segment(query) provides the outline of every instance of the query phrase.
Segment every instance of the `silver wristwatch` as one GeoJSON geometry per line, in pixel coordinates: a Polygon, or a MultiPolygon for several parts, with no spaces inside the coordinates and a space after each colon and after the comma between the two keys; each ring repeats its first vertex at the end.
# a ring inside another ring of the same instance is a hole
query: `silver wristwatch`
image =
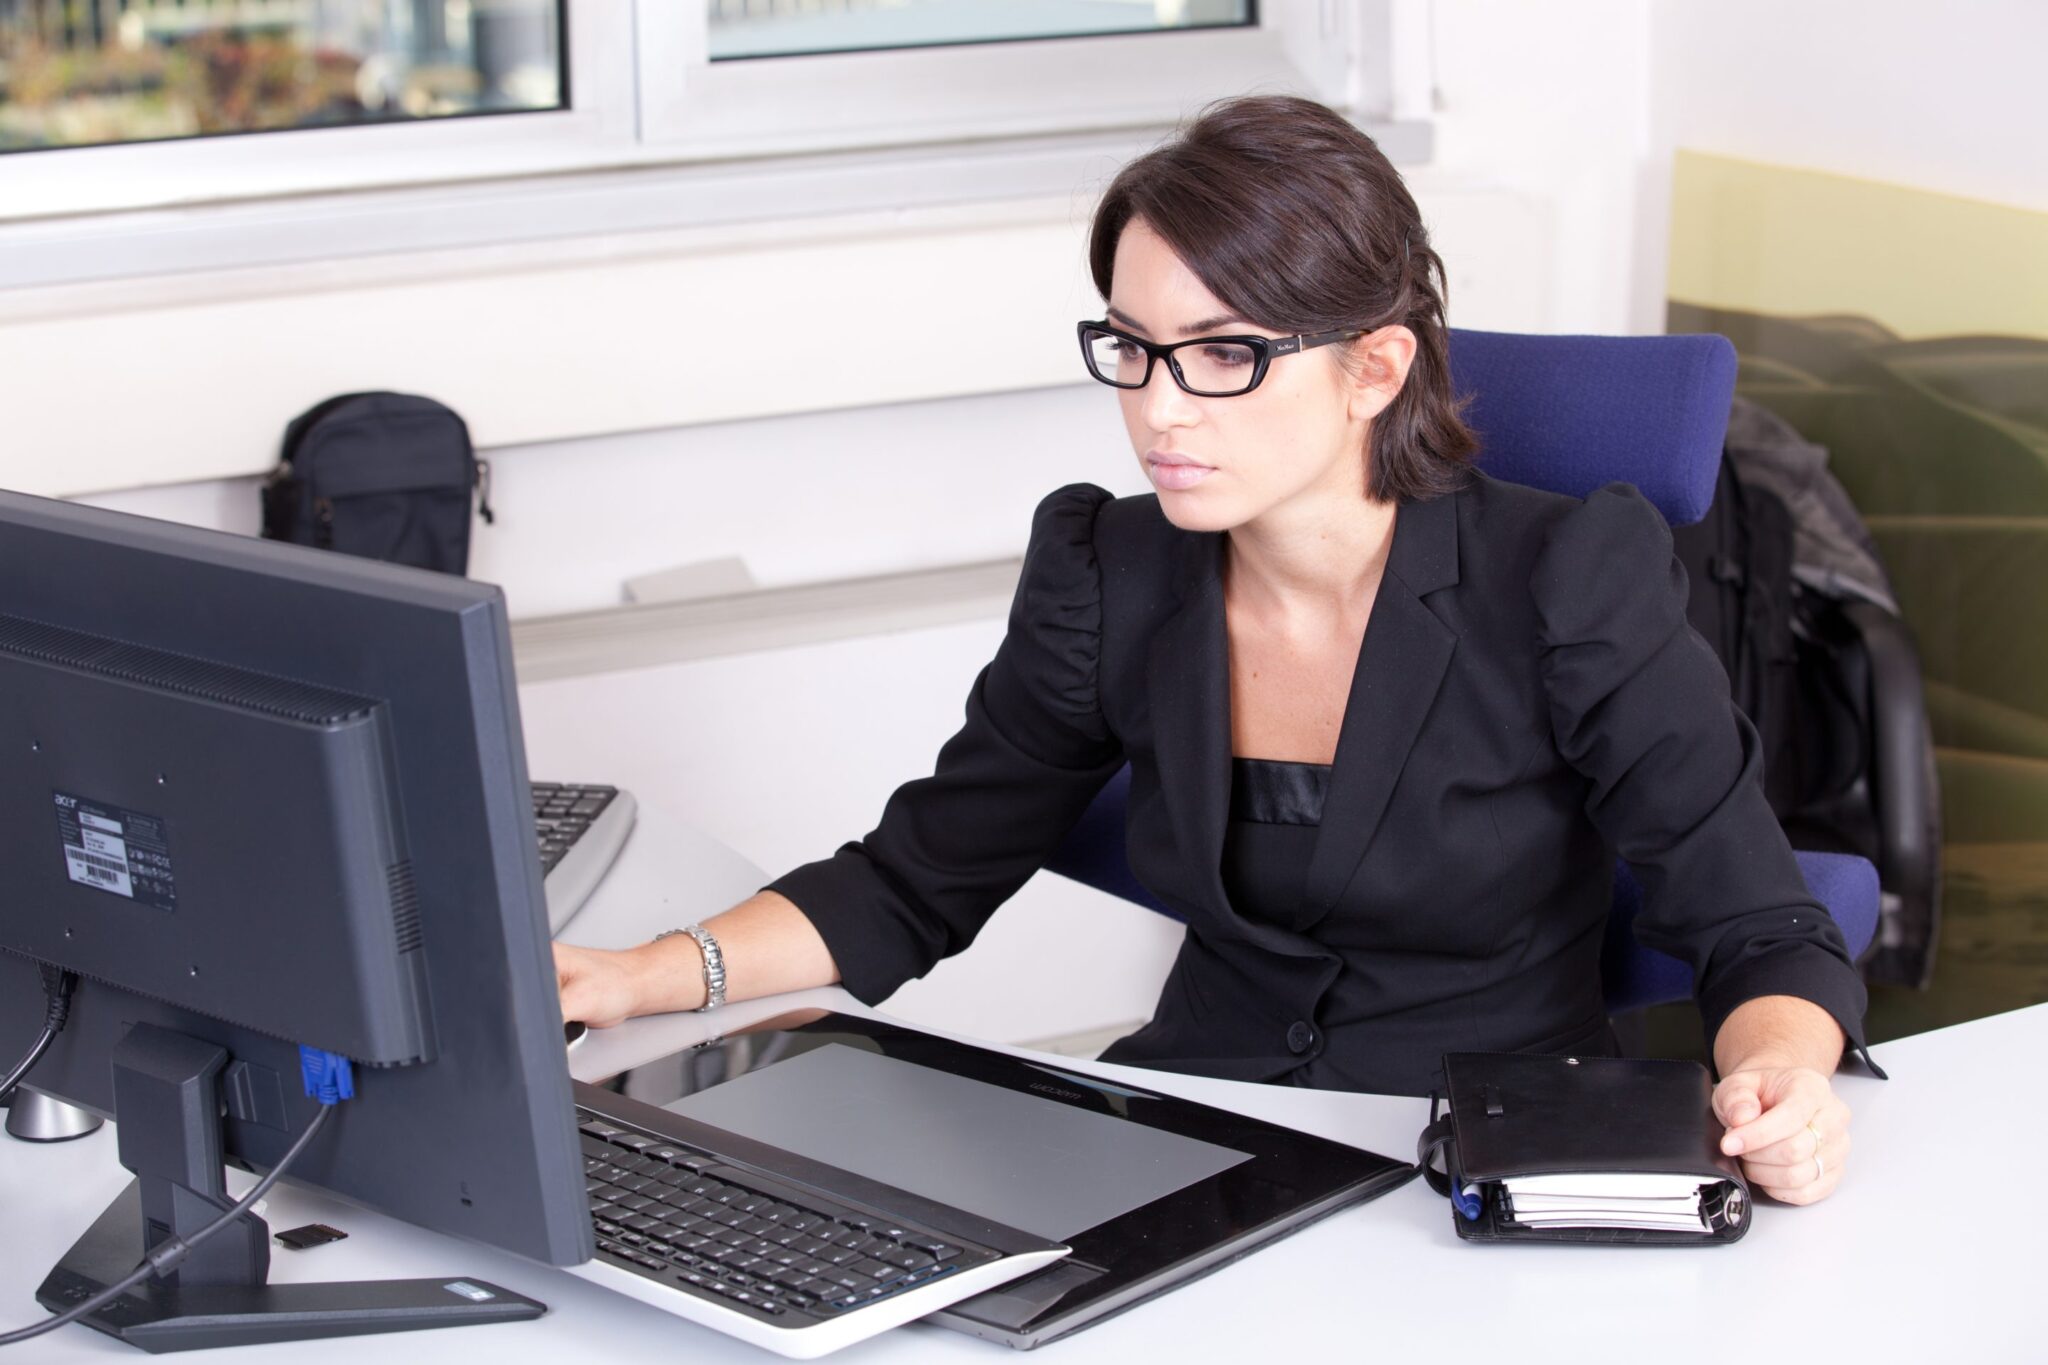
{"type": "Polygon", "coordinates": [[[726,996],[726,976],[721,949],[715,937],[699,923],[664,931],[654,936],[656,942],[674,935],[686,933],[693,937],[699,945],[703,960],[703,978],[707,994],[706,1003],[698,1008],[696,1012],[704,1012],[724,1005],[726,996]]]}

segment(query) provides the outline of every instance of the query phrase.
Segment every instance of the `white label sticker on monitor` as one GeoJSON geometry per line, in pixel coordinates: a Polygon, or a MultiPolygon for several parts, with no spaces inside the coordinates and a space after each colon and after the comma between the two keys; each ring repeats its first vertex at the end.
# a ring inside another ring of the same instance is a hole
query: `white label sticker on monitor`
{"type": "Polygon", "coordinates": [[[169,912],[176,909],[175,886],[164,820],[158,817],[59,792],[54,794],[63,857],[70,880],[169,912]]]}

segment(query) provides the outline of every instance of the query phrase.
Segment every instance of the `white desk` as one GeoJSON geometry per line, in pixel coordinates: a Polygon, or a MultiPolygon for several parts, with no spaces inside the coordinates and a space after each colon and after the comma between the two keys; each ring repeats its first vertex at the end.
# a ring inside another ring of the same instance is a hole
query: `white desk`
{"type": "MultiPolygon", "coordinates": [[[[2023,1335],[2022,1316],[2042,1286],[2039,1240],[1995,1204],[1985,1172],[2002,1160],[2026,1168],[2048,1125],[2039,1059],[2048,1043],[2048,1005],[1888,1044],[1876,1051],[1896,1081],[1845,1076],[1840,1089],[1857,1114],[1855,1169],[1837,1195],[1814,1209],[1759,1208],[1751,1234],[1733,1247],[1692,1250],[1477,1246],[1456,1241],[1446,1205],[1420,1181],[1336,1216],[1160,1299],[1044,1349],[1058,1361],[1416,1358],[1488,1342],[1528,1365],[1633,1360],[1688,1362],[1938,1359],[1959,1362],[2041,1360],[2048,1347],[2023,1335]]],[[[376,1351],[407,1362],[748,1362],[774,1358],[550,1268],[438,1236],[286,1185],[264,1211],[274,1229],[322,1220],[350,1232],[349,1240],[309,1252],[273,1251],[273,1278],[316,1280],[471,1274],[499,1282],[551,1304],[547,1318],[523,1324],[194,1353],[191,1360],[355,1362],[376,1351]]],[[[36,1320],[33,1286],[126,1181],[109,1129],[77,1142],[44,1148],[0,1139],[0,1326],[36,1320]]],[[[631,854],[564,936],[594,944],[628,942],[746,894],[759,876],[743,858],[648,811],[631,854]]],[[[1426,1107],[1419,1099],[1293,1090],[1080,1063],[1099,1074],[1249,1113],[1399,1157],[1410,1153],[1426,1107]]],[[[593,1078],[698,1040],[714,1019],[725,1028],[802,1004],[864,1012],[836,988],[730,1007],[721,1015],[646,1019],[592,1037],[573,1052],[572,1071],[593,1078]]],[[[1005,1348],[918,1323],[834,1358],[857,1362],[1004,1362],[1005,1348]]],[[[131,1349],[76,1325],[19,1349],[13,1359],[56,1364],[138,1358],[131,1349]]]]}

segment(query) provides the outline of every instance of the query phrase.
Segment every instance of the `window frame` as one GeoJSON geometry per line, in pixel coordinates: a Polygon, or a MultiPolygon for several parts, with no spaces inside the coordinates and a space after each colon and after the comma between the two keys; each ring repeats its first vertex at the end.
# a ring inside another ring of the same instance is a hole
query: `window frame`
{"type": "Polygon", "coordinates": [[[1252,27],[1211,28],[1023,40],[713,62],[702,0],[635,0],[642,145],[654,154],[684,159],[755,156],[1172,125],[1209,98],[1257,89],[1293,89],[1341,108],[1384,113],[1391,101],[1390,6],[1370,0],[1265,0],[1252,27]],[[1377,46],[1361,40],[1368,27],[1382,36],[1377,46]]]}
{"type": "Polygon", "coordinates": [[[328,128],[278,130],[21,152],[0,156],[0,223],[82,215],[542,173],[629,161],[636,145],[637,119],[632,100],[617,94],[634,88],[633,16],[626,4],[564,2],[569,108],[465,115],[328,128]]]}
{"type": "Polygon", "coordinates": [[[321,271],[321,287],[345,286],[352,276],[336,262],[433,251],[804,217],[889,213],[1072,195],[1162,136],[1204,100],[1254,89],[1297,89],[1349,113],[1401,164],[1428,159],[1432,129],[1399,90],[1407,0],[1263,0],[1257,29],[1171,31],[710,63],[704,0],[567,0],[571,110],[31,152],[0,157],[0,291],[32,289],[43,312],[70,286],[299,262],[321,271]],[[710,100],[730,97],[734,108],[787,107],[766,125],[743,127],[704,114],[710,100]],[[895,93],[857,126],[841,116],[847,98],[875,85],[895,93]]]}

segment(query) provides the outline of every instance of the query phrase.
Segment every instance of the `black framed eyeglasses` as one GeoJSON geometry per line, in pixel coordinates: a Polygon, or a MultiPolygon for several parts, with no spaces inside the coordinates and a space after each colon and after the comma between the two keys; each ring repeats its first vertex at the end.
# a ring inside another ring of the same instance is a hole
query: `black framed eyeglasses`
{"type": "Polygon", "coordinates": [[[1278,338],[1249,335],[1209,336],[1162,345],[1120,331],[1104,321],[1081,321],[1076,326],[1085,363],[1092,376],[1104,383],[1122,389],[1142,389],[1149,383],[1154,362],[1163,358],[1175,382],[1189,394],[1207,397],[1239,396],[1259,386],[1273,359],[1361,336],[1369,329],[1351,329],[1278,338]]]}

